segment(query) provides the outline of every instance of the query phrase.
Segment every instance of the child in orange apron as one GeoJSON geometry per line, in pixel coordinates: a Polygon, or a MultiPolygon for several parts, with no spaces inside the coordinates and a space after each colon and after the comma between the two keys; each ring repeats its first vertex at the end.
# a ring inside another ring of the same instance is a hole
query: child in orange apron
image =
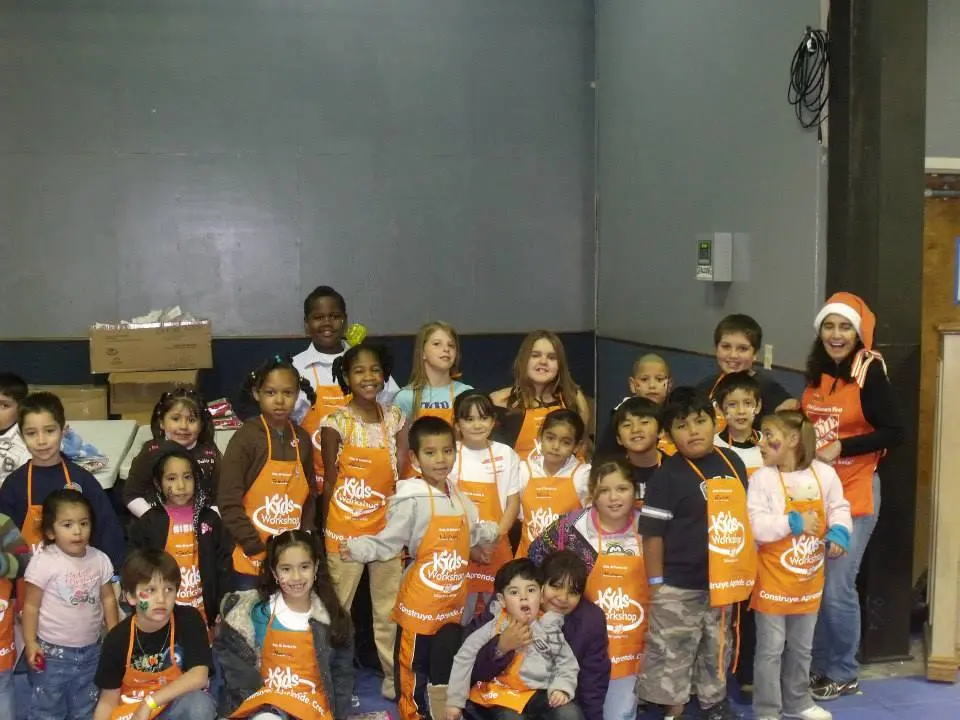
{"type": "Polygon", "coordinates": [[[335,411],[323,420],[321,430],[321,445],[328,471],[323,496],[325,545],[327,564],[338,599],[343,607],[351,608],[365,567],[369,575],[374,638],[384,676],[381,691],[385,698],[395,700],[393,661],[396,626],[391,617],[400,582],[401,564],[399,557],[367,564],[343,562],[339,557],[340,546],[348,538],[376,534],[386,526],[387,499],[395,493],[398,458],[406,456],[405,416],[397,406],[381,406],[377,399],[391,370],[392,360],[385,346],[364,342],[350,349],[334,362],[334,376],[351,399],[348,405],[335,411]]]}
{"type": "Polygon", "coordinates": [[[496,523],[481,522],[475,505],[447,480],[456,462],[456,445],[453,427],[438,417],[422,417],[413,424],[409,433],[410,458],[420,477],[398,482],[396,495],[389,499],[386,528],[376,535],[348,539],[341,547],[341,557],[344,561],[365,563],[396,558],[406,546],[411,559],[404,572],[393,616],[398,625],[394,664],[399,698],[398,707],[401,720],[441,719],[446,701],[446,678],[430,677],[430,668],[449,668],[457,648],[442,647],[436,636],[443,628],[460,623],[467,596],[466,574],[471,548],[494,542],[500,537],[496,523]]]}
{"type": "Polygon", "coordinates": [[[503,710],[511,711],[508,716],[542,717],[551,720],[577,720],[583,717],[579,708],[572,703],[577,687],[579,664],[563,634],[563,614],[541,607],[541,573],[529,559],[510,560],[496,573],[495,588],[496,598],[491,607],[493,618],[470,635],[455,656],[450,674],[445,720],[460,720],[469,700],[473,707],[471,713],[493,720],[504,716],[503,710]],[[489,682],[481,682],[471,687],[471,675],[479,653],[488,642],[514,623],[523,623],[528,627],[531,638],[528,644],[517,652],[505,671],[489,682]]]}
{"type": "Polygon", "coordinates": [[[92,720],[187,720],[213,720],[217,717],[215,700],[205,691],[212,672],[212,658],[204,621],[195,608],[176,604],[177,591],[181,580],[181,571],[175,559],[164,550],[133,550],[121,570],[121,586],[124,598],[135,611],[110,631],[104,639],[94,682],[101,692],[92,720]]]}
{"type": "Polygon", "coordinates": [[[535,447],[544,420],[551,411],[558,408],[567,408],[576,411],[586,425],[590,420],[590,410],[584,394],[572,379],[562,343],[555,333],[545,330],[537,330],[525,337],[513,365],[514,384],[490,394],[494,404],[510,411],[504,419],[504,425],[515,425],[511,444],[521,459],[525,459],[535,447]]]}
{"type": "MultiPolygon", "coordinates": [[[[304,329],[311,342],[306,349],[293,357],[293,365],[312,387],[316,397],[310,399],[306,393],[300,393],[292,416],[308,433],[313,443],[314,471],[318,494],[322,492],[324,476],[320,434],[321,423],[327,415],[346,404],[347,400],[343,391],[333,376],[333,362],[351,346],[360,343],[366,335],[366,329],[361,325],[349,325],[345,298],[331,286],[317,286],[304,300],[304,329]]],[[[399,388],[392,378],[388,378],[378,401],[388,406],[399,388]]]]}
{"type": "Polygon", "coordinates": [[[525,557],[531,544],[548,526],[565,513],[584,506],[588,498],[590,466],[580,461],[574,454],[584,440],[585,427],[581,418],[573,411],[561,409],[550,412],[542,424],[537,448],[520,465],[519,487],[522,518],[521,535],[516,557],[525,557]]]}
{"type": "Polygon", "coordinates": [[[94,672],[100,652],[100,638],[105,624],[108,630],[117,624],[119,611],[113,584],[113,565],[105,554],[89,546],[93,512],[90,502],[79,491],[63,488],[50,493],[43,501],[41,527],[45,540],[43,548],[33,555],[24,575],[26,589],[21,620],[24,644],[23,656],[28,666],[32,691],[25,717],[34,718],[62,717],[90,717],[97,702],[97,689],[94,683],[94,672]]]}
{"type": "Polygon", "coordinates": [[[517,519],[520,507],[519,484],[520,459],[510,447],[490,440],[495,422],[495,409],[489,396],[479,391],[471,390],[458,396],[454,405],[458,437],[457,461],[449,480],[478,507],[480,520],[497,523],[501,536],[494,545],[480,548],[473,553],[467,572],[468,598],[463,620],[466,625],[476,614],[481,613],[491,598],[496,572],[513,557],[508,534],[517,519]]]}
{"type": "Polygon", "coordinates": [[[143,549],[164,550],[174,557],[181,571],[181,582],[178,589],[177,604],[194,607],[205,620],[212,636],[219,614],[221,600],[231,586],[233,575],[232,551],[234,545],[225,534],[220,516],[210,508],[205,492],[196,482],[202,471],[195,457],[178,443],[166,441],[157,446],[152,474],[155,490],[152,507],[132,524],[129,534],[130,547],[143,549]]]}
{"type": "Polygon", "coordinates": [[[165,442],[175,442],[187,450],[198,461],[202,474],[195,479],[198,490],[202,490],[212,506],[216,506],[216,489],[219,482],[219,474],[222,455],[214,440],[213,420],[202,397],[191,388],[178,388],[170,392],[163,393],[153,410],[151,424],[152,438],[144,443],[132,464],[123,488],[123,502],[135,517],[140,517],[152,507],[156,492],[152,473],[158,448],[165,442]]]}
{"type": "Polygon", "coordinates": [[[748,508],[753,536],[759,545],[757,582],[751,602],[756,612],[757,642],[754,677],[753,707],[756,718],[796,717],[808,720],[829,720],[832,714],[814,704],[810,684],[811,649],[823,592],[826,557],[838,557],[846,553],[852,528],[850,504],[845,498],[840,478],[832,467],[816,460],[816,436],[812,423],[799,411],[787,410],[763,417],[761,447],[766,465],[751,477],[748,492],[748,508]]]}
{"type": "Polygon", "coordinates": [[[665,460],[649,482],[639,524],[651,596],[644,659],[637,687],[642,700],[667,706],[666,718],[680,717],[694,684],[704,719],[731,720],[738,717],[726,698],[726,675],[734,646],[729,632],[735,604],[750,596],[756,577],[756,553],[746,509],[746,469],[737,454],[714,447],[715,423],[713,401],[704,393],[687,387],[672,391],[661,417],[679,453],[665,460]]]}
{"type": "Polygon", "coordinates": [[[214,647],[224,682],[224,692],[220,707],[221,717],[250,718],[271,712],[293,720],[347,719],[354,682],[353,653],[353,629],[349,615],[340,604],[327,573],[320,540],[317,535],[297,530],[285,532],[270,541],[260,589],[229,594],[223,602],[223,619],[214,647]]]}
{"type": "Polygon", "coordinates": [[[31,550],[14,523],[7,516],[0,514],[0,718],[17,718],[15,707],[14,676],[13,671],[17,657],[14,630],[16,612],[13,597],[14,582],[22,577],[32,554],[31,550]]]}
{"type": "Polygon", "coordinates": [[[292,422],[291,416],[299,391],[312,397],[313,389],[299,374],[289,358],[274,356],[247,376],[244,389],[259,405],[261,415],[247,421],[232,437],[225,453],[218,494],[221,517],[236,546],[233,555],[235,589],[249,589],[256,584],[269,538],[289,529],[314,529],[316,488],[313,478],[312,446],[307,432],[292,422]]]}
{"type": "Polygon", "coordinates": [[[611,669],[610,680],[603,705],[603,720],[622,720],[635,717],[638,705],[635,689],[643,655],[648,598],[648,587],[641,539],[636,530],[639,512],[635,507],[635,487],[628,467],[622,460],[605,460],[591,467],[589,483],[591,503],[589,507],[569,513],[552,524],[530,547],[530,558],[540,564],[554,551],[571,550],[584,559],[588,572],[584,595],[605,613],[611,669]]]}

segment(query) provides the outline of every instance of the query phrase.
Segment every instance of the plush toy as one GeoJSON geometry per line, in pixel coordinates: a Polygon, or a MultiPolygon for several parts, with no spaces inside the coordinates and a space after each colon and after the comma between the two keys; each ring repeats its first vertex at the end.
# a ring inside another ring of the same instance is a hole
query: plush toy
{"type": "Polygon", "coordinates": [[[354,346],[362,342],[367,337],[367,330],[366,326],[356,323],[352,323],[347,329],[344,336],[346,341],[350,346],[354,346]]]}

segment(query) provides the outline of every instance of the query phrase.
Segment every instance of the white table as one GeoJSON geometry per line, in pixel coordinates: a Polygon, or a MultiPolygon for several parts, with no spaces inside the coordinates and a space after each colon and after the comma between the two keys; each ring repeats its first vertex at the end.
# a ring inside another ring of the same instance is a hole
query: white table
{"type": "Polygon", "coordinates": [[[69,421],[68,424],[84,442],[94,446],[108,461],[107,466],[94,475],[104,489],[108,490],[115,485],[122,460],[127,456],[137,430],[137,423],[132,420],[88,420],[84,421],[69,421]]]}
{"type": "MultiPolygon", "coordinates": [[[[133,461],[140,450],[144,443],[152,439],[152,432],[150,427],[142,424],[137,431],[135,436],[125,455],[120,462],[118,467],[119,475],[119,479],[127,480],[133,461]]],[[[229,430],[215,430],[214,441],[221,453],[224,453],[229,442],[236,431],[229,428],[229,430]]]]}

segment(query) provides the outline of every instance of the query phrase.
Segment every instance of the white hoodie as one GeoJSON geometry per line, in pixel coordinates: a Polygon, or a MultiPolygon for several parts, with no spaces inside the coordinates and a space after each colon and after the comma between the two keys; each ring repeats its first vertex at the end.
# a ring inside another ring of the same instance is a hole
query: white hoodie
{"type": "Polygon", "coordinates": [[[347,540],[347,545],[354,560],[361,563],[385,561],[398,556],[403,548],[407,548],[410,555],[415,557],[421,540],[431,519],[431,495],[433,499],[433,511],[439,516],[458,516],[466,509],[471,547],[494,542],[500,536],[497,523],[479,521],[477,506],[458,490],[448,484],[450,495],[434,488],[421,478],[399,480],[395,494],[388,499],[386,527],[377,535],[352,538],[347,540]]]}
{"type": "Polygon", "coordinates": [[[18,425],[16,423],[0,435],[0,487],[8,475],[32,458],[20,434],[18,425]]]}

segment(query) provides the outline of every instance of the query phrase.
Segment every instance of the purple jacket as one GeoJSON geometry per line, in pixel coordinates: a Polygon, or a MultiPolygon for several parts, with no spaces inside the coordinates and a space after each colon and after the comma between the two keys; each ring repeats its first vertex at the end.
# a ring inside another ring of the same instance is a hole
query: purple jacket
{"type": "MultiPolygon", "coordinates": [[[[563,633],[580,665],[575,700],[587,720],[603,720],[603,708],[611,672],[611,664],[608,651],[608,637],[604,612],[589,600],[582,598],[578,605],[564,620],[563,633]]],[[[470,684],[490,680],[506,670],[515,653],[511,651],[498,659],[496,655],[496,636],[482,648],[476,659],[470,684]]],[[[467,635],[492,619],[489,612],[467,625],[467,635]]]]}

